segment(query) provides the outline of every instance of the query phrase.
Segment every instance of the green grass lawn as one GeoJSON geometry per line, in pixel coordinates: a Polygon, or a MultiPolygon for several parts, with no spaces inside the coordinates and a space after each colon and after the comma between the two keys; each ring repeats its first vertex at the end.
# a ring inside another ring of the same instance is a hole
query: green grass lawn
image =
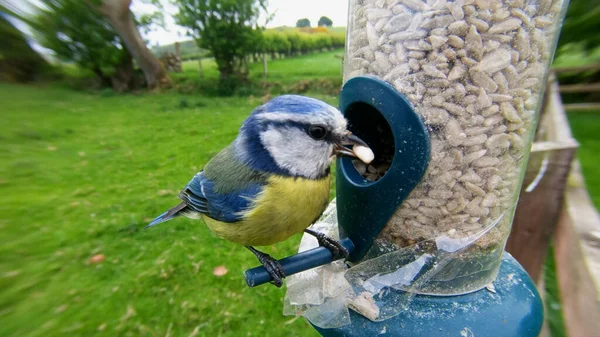
{"type": "MultiPolygon", "coordinates": [[[[333,78],[341,78],[341,59],[334,57],[337,55],[343,55],[344,50],[337,50],[328,52],[311,54],[287,59],[268,61],[268,80],[275,81],[287,84],[302,80],[312,79],[333,78]]],[[[181,78],[196,77],[199,73],[199,64],[197,60],[183,62],[182,66],[183,72],[178,74],[173,74],[177,78],[181,78]]],[[[218,79],[218,71],[214,59],[205,59],[201,61],[204,73],[207,78],[218,79]]],[[[250,73],[252,78],[261,80],[263,71],[263,66],[262,62],[250,63],[250,73]]]]}
{"type": "MultiPolygon", "coordinates": [[[[107,95],[76,92],[58,88],[0,85],[0,99],[3,103],[3,130],[0,140],[0,187],[2,191],[0,224],[2,239],[0,250],[0,336],[165,336],[171,326],[170,336],[188,336],[199,326],[198,336],[318,336],[304,321],[281,315],[284,290],[269,286],[249,289],[243,280],[242,271],[257,265],[255,257],[244,248],[215,238],[201,222],[181,218],[149,230],[142,230],[146,223],[177,202],[177,193],[208,160],[235,137],[242,121],[260,101],[247,98],[206,98],[173,94],[107,95]],[[230,272],[222,277],[213,276],[213,268],[225,265],[230,272]],[[89,264],[88,259],[95,254],[105,254],[106,260],[99,264],[89,264]]],[[[279,258],[295,252],[299,236],[266,250],[279,258]]],[[[318,97],[334,104],[336,98],[318,97]]]]}

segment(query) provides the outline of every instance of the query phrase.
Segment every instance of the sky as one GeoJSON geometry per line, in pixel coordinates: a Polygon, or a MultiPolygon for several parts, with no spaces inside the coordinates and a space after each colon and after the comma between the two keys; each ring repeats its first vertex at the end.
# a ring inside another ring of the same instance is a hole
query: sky
{"type": "Polygon", "coordinates": [[[269,12],[276,13],[273,22],[268,25],[270,27],[285,26],[295,26],[297,20],[303,18],[308,18],[313,26],[316,26],[318,21],[321,16],[327,16],[332,20],[335,26],[346,26],[347,20],[348,4],[348,0],[270,0],[269,7],[269,12]]]}
{"type": "MultiPolygon", "coordinates": [[[[334,26],[346,26],[347,20],[348,0],[268,0],[268,12],[274,15],[273,19],[267,25],[268,28],[283,26],[295,26],[297,20],[303,18],[308,18],[311,22],[312,26],[316,26],[318,21],[321,16],[328,16],[333,22],[334,26]]],[[[166,0],[161,0],[166,12],[164,16],[165,18],[165,28],[158,28],[144,36],[149,40],[151,45],[162,45],[190,39],[186,35],[186,30],[176,25],[172,15],[177,12],[177,8],[166,0]]],[[[155,8],[151,5],[145,4],[139,0],[133,0],[131,9],[136,14],[142,14],[152,12],[155,8]]],[[[26,11],[31,11],[31,4],[35,5],[39,4],[39,0],[6,0],[11,4],[26,11]]],[[[27,32],[28,30],[26,26],[17,24],[19,28],[27,32]]]]}

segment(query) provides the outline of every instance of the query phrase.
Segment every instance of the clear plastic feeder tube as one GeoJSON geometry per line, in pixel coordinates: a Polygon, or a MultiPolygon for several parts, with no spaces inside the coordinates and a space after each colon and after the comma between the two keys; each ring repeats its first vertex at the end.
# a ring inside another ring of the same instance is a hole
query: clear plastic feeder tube
{"type": "MultiPolygon", "coordinates": [[[[568,2],[561,0],[456,0],[350,0],[344,80],[361,75],[377,77],[391,84],[409,100],[430,130],[432,150],[428,170],[421,182],[395,213],[377,239],[368,258],[400,250],[398,265],[422,261],[425,266],[414,280],[398,287],[421,293],[443,295],[466,293],[480,289],[492,282],[497,274],[505,244],[509,234],[534,134],[549,69],[568,2]]],[[[367,180],[376,180],[386,169],[357,167],[367,180]]],[[[388,266],[390,275],[398,266],[388,266]]]]}

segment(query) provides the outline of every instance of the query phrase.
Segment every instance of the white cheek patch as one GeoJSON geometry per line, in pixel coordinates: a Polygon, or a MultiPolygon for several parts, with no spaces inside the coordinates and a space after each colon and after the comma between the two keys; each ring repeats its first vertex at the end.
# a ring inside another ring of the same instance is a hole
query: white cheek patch
{"type": "Polygon", "coordinates": [[[318,141],[311,138],[302,130],[295,128],[276,128],[272,126],[260,134],[261,141],[273,158],[278,166],[287,170],[294,175],[297,175],[309,178],[316,178],[322,174],[330,165],[332,160],[331,155],[332,146],[328,143],[323,141],[318,141]]]}

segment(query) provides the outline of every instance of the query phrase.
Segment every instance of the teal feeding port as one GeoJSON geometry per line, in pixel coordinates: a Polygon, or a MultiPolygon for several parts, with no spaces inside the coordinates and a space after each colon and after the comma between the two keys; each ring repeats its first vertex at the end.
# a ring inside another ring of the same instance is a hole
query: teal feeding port
{"type": "Polygon", "coordinates": [[[365,141],[375,153],[375,161],[373,165],[384,164],[378,161],[391,161],[385,174],[376,181],[369,180],[359,173],[350,158],[340,158],[337,162],[336,192],[338,220],[342,237],[348,237],[356,247],[350,256],[349,261],[356,262],[363,258],[377,236],[400,205],[422,178],[427,168],[430,156],[430,145],[428,132],[420,116],[416,114],[408,101],[389,84],[376,78],[362,77],[351,78],[343,87],[340,98],[340,109],[349,123],[349,130],[365,141]]]}

